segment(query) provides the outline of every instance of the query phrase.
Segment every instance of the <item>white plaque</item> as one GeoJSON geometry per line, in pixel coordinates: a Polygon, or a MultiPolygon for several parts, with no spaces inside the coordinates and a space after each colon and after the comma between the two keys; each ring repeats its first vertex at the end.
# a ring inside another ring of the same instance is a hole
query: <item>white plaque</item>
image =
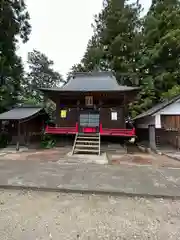
{"type": "Polygon", "coordinates": [[[88,106],[93,106],[93,96],[86,96],[85,99],[85,105],[88,106]]]}
{"type": "Polygon", "coordinates": [[[111,120],[117,120],[117,112],[111,112],[111,120]]]}

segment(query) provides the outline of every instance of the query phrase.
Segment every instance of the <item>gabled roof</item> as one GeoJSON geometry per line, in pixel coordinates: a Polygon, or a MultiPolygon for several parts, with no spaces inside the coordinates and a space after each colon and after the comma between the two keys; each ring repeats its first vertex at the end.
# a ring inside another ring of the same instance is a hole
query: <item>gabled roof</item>
{"type": "Polygon", "coordinates": [[[0,114],[0,120],[22,120],[30,117],[38,113],[42,110],[43,110],[43,108],[35,107],[19,107],[12,109],[6,112],[0,114]]]}
{"type": "Polygon", "coordinates": [[[175,97],[170,100],[166,100],[160,103],[159,103],[148,110],[135,117],[134,120],[135,120],[149,116],[151,116],[163,109],[168,106],[172,104],[178,100],[180,99],[180,95],[179,95],[175,97]]]}
{"type": "Polygon", "coordinates": [[[131,91],[139,89],[138,87],[132,87],[120,85],[118,84],[116,79],[112,72],[90,72],[86,73],[75,73],[73,77],[63,86],[59,88],[48,88],[50,89],[43,88],[39,90],[46,91],[46,90],[50,91],[60,91],[73,92],[71,91],[78,92],[98,91],[131,91]]]}

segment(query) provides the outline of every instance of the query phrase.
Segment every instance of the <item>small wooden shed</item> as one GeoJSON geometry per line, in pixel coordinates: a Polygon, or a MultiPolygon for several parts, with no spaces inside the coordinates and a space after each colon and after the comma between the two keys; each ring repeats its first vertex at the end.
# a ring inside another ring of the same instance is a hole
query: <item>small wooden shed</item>
{"type": "Polygon", "coordinates": [[[10,138],[10,144],[16,144],[16,149],[19,150],[20,145],[29,145],[30,143],[39,141],[43,132],[45,124],[45,122],[49,119],[48,115],[44,109],[44,108],[37,106],[19,106],[21,107],[16,107],[6,112],[0,114],[1,128],[1,132],[5,130],[8,134],[10,138]]]}
{"type": "Polygon", "coordinates": [[[134,119],[137,131],[137,134],[140,141],[144,141],[149,142],[149,144],[152,149],[156,149],[159,146],[168,146],[169,144],[175,147],[180,149],[180,95],[178,95],[170,100],[166,100],[157,104],[148,110],[139,115],[134,119]]]}

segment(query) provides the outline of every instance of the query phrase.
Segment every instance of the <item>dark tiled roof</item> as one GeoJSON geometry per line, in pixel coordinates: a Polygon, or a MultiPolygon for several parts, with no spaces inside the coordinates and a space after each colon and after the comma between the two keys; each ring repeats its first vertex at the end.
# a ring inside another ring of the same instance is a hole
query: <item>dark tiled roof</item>
{"type": "Polygon", "coordinates": [[[34,115],[38,113],[42,110],[42,108],[36,107],[17,107],[19,108],[15,108],[8,111],[0,114],[0,120],[20,120],[25,119],[34,115]]]}
{"type": "Polygon", "coordinates": [[[136,120],[147,116],[151,116],[156,113],[163,109],[171,104],[175,102],[179,99],[180,99],[180,95],[177,96],[170,100],[166,100],[160,103],[159,103],[148,110],[135,117],[134,120],[136,120]]]}
{"type": "Polygon", "coordinates": [[[60,91],[77,91],[81,92],[96,91],[132,91],[140,88],[136,87],[132,87],[120,85],[118,84],[116,79],[114,75],[110,72],[96,72],[94,73],[77,73],[63,86],[59,88],[42,89],[40,90],[60,91]]]}

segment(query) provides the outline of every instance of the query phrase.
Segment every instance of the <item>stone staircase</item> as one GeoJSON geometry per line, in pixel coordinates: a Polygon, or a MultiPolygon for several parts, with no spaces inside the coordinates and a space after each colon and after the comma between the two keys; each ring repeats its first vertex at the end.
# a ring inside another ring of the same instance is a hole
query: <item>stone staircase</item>
{"type": "Polygon", "coordinates": [[[100,134],[98,133],[90,133],[92,134],[86,133],[77,133],[75,139],[73,147],[72,154],[77,154],[81,153],[86,154],[95,154],[99,155],[101,154],[100,145],[100,134]]]}

